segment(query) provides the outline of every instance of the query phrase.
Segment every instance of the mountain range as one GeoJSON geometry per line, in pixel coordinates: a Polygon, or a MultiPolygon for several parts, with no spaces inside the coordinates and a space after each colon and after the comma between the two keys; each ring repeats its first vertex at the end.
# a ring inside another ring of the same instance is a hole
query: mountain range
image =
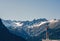
{"type": "Polygon", "coordinates": [[[1,35],[0,40],[3,41],[9,41],[7,40],[14,41],[41,41],[42,39],[46,39],[46,27],[48,27],[47,31],[48,33],[49,39],[60,39],[60,20],[58,19],[56,19],[48,20],[44,18],[39,18],[41,19],[35,19],[31,21],[14,21],[8,20],[0,19],[0,32],[1,30],[0,34],[1,32],[0,37],[1,35]],[[2,37],[2,38],[1,39],[1,37],[2,37]],[[4,38],[5,37],[7,38],[4,38]]]}

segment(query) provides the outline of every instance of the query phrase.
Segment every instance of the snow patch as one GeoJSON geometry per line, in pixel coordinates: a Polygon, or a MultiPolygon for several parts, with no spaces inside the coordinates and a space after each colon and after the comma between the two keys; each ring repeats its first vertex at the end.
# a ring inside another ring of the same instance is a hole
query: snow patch
{"type": "Polygon", "coordinates": [[[16,24],[15,22],[16,26],[22,26],[24,24],[22,23],[17,22],[16,24]]]}

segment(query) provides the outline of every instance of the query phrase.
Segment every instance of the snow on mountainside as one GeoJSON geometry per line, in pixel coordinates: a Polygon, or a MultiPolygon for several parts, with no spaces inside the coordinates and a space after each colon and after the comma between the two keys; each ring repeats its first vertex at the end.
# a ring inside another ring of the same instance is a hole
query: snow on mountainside
{"type": "Polygon", "coordinates": [[[53,19],[48,21],[50,22],[49,26],[51,28],[53,28],[57,26],[58,25],[60,25],[60,20],[53,19]]]}
{"type": "Polygon", "coordinates": [[[15,34],[17,34],[19,37],[21,33],[22,35],[22,36],[26,38],[27,37],[28,39],[28,36],[33,37],[39,36],[41,34],[45,31],[46,31],[46,27],[47,23],[49,27],[51,29],[57,28],[60,28],[60,20],[52,19],[53,20],[40,19],[36,19],[38,20],[28,21],[16,21],[6,20],[2,20],[3,24],[11,31],[15,34]],[[59,27],[55,27],[58,26],[59,25],[59,27]]]}
{"type": "Polygon", "coordinates": [[[7,20],[2,20],[3,23],[7,28],[11,27],[15,28],[20,27],[24,24],[19,22],[14,22],[10,20],[5,21],[7,20]]]}
{"type": "Polygon", "coordinates": [[[22,26],[24,24],[22,23],[18,23],[20,22],[16,23],[14,23],[18,26],[22,26]]]}

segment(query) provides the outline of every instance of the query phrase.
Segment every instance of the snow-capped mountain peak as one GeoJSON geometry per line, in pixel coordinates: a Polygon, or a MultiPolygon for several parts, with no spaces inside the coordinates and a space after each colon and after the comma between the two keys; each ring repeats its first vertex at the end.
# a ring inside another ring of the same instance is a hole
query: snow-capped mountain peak
{"type": "Polygon", "coordinates": [[[50,28],[54,28],[58,25],[60,25],[60,21],[55,19],[51,19],[53,20],[49,20],[49,26],[50,28]]]}

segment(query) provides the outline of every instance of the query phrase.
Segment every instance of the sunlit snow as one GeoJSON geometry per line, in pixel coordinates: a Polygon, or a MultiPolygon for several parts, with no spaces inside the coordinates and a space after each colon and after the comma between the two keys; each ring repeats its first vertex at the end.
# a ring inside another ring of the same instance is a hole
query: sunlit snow
{"type": "Polygon", "coordinates": [[[14,23],[18,26],[22,26],[24,24],[22,23],[18,23],[20,22],[16,23],[14,23]]]}
{"type": "Polygon", "coordinates": [[[57,20],[51,19],[53,20],[48,21],[50,22],[49,27],[52,28],[53,28],[58,25],[59,21],[57,20]]]}
{"type": "Polygon", "coordinates": [[[37,27],[42,25],[46,23],[47,22],[41,22],[41,23],[33,25],[33,27],[37,27]]]}

